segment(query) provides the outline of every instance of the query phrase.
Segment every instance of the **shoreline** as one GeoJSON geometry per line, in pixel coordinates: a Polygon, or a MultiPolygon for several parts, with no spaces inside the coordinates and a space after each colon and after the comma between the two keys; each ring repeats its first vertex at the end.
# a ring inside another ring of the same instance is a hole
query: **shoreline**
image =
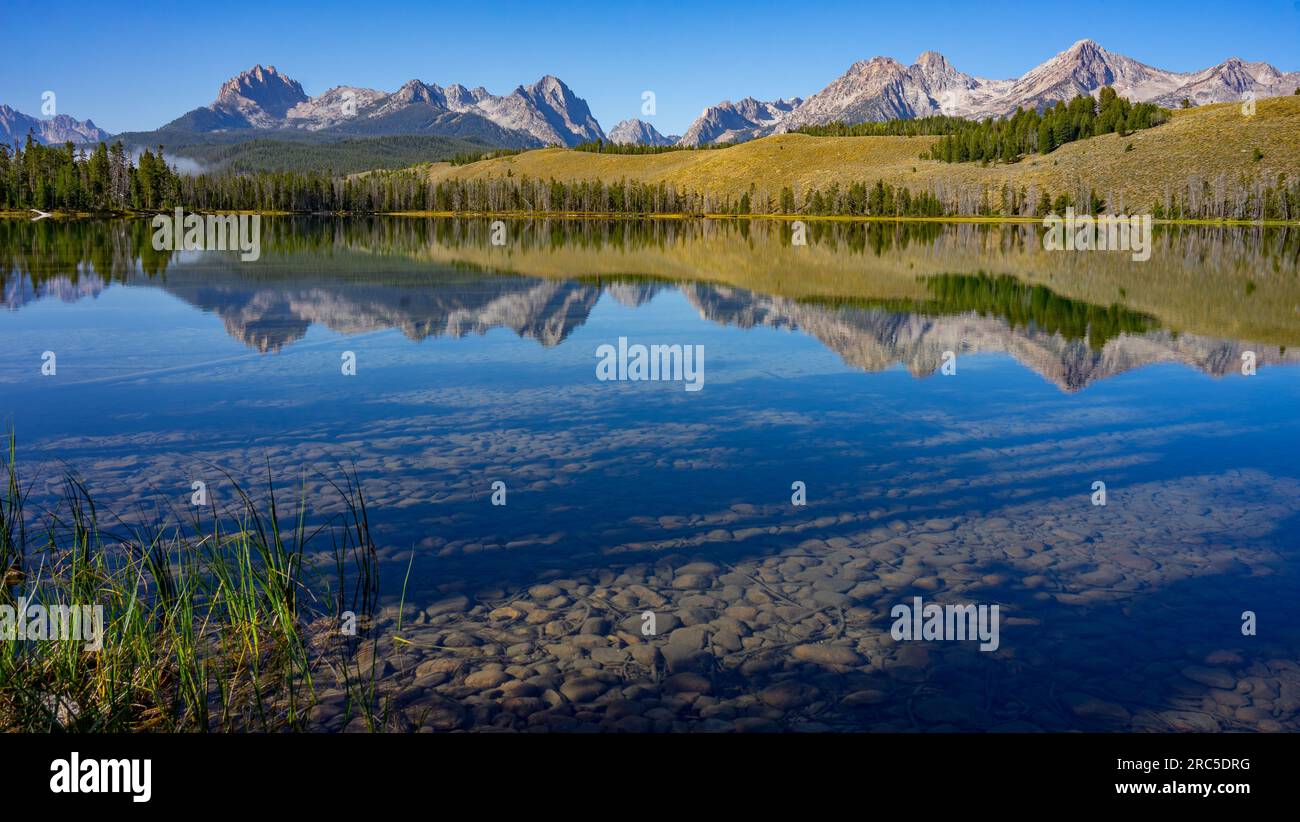
{"type": "MultiPolygon", "coordinates": [[[[801,221],[848,223],[941,223],[978,224],[1042,224],[1044,218],[1024,216],[994,216],[958,215],[935,217],[909,216],[831,215],[811,215],[772,213],[731,214],[727,213],[679,213],[482,211],[317,212],[235,210],[194,211],[189,213],[262,216],[271,217],[317,217],[500,218],[519,220],[553,219],[622,221],[627,220],[766,220],[790,222],[801,221]]],[[[1188,225],[1234,227],[1300,227],[1300,220],[1250,220],[1193,218],[1153,219],[1153,225],[1188,225]]],[[[157,211],[97,212],[70,212],[50,211],[46,219],[63,221],[78,220],[137,219],[169,212],[157,211]]],[[[0,219],[25,219],[30,217],[32,210],[0,210],[0,219]]]]}

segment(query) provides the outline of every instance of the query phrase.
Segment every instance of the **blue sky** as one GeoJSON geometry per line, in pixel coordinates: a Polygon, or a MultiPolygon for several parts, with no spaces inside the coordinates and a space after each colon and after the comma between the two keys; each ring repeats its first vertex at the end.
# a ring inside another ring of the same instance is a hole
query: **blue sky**
{"type": "Polygon", "coordinates": [[[663,133],[681,133],[705,106],[725,99],[805,96],[820,89],[856,60],[884,54],[910,64],[926,48],[942,52],[960,70],[987,77],[1015,77],[1081,38],[1090,37],[1108,49],[1172,71],[1201,69],[1231,56],[1271,62],[1286,71],[1300,68],[1300,1],[1084,3],[930,2],[609,2],[580,4],[460,2],[279,3],[275,2],[161,3],[143,0],[118,7],[74,1],[12,4],[5,10],[5,47],[0,52],[0,102],[39,117],[42,91],[56,91],[58,110],[113,131],[153,129],[194,107],[211,103],[221,82],[255,63],[274,64],[314,95],[341,83],[393,91],[408,79],[482,86],[499,95],[548,73],[558,75],[587,103],[606,130],[623,118],[639,116],[643,90],[656,92],[658,114],[647,119],[663,133]]]}

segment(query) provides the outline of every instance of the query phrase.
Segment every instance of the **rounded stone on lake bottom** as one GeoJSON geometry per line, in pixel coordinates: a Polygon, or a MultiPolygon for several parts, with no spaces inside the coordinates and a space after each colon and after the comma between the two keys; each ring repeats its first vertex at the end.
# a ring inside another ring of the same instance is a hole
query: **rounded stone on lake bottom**
{"type": "Polygon", "coordinates": [[[552,599],[562,594],[562,590],[554,585],[544,584],[533,585],[529,590],[529,595],[534,599],[539,601],[552,599]]]}
{"type": "Polygon", "coordinates": [[[1088,694],[1077,692],[1069,692],[1062,695],[1062,699],[1075,715],[1084,719],[1092,719],[1116,722],[1128,722],[1131,716],[1128,710],[1120,705],[1106,701],[1088,694]]]}
{"type": "Polygon", "coordinates": [[[617,733],[643,734],[650,732],[653,728],[652,721],[646,717],[634,715],[629,715],[605,723],[604,727],[611,729],[617,733]]]}
{"type": "Polygon", "coordinates": [[[706,677],[694,672],[682,672],[668,677],[663,684],[663,689],[669,693],[689,693],[706,694],[711,692],[711,683],[706,677]]]}
{"type": "Polygon", "coordinates": [[[793,680],[787,680],[768,687],[759,693],[760,699],[769,706],[784,711],[800,707],[807,704],[813,700],[817,693],[816,689],[793,680]]]}
{"type": "Polygon", "coordinates": [[[705,589],[711,586],[711,580],[707,577],[700,574],[680,574],[673,579],[672,588],[679,590],[690,590],[705,589]]]}
{"type": "Polygon", "coordinates": [[[1173,710],[1161,712],[1158,716],[1176,731],[1193,732],[1212,732],[1219,731],[1221,727],[1218,721],[1207,714],[1191,711],[1182,711],[1173,710]]]}
{"type": "Polygon", "coordinates": [[[1206,665],[1214,666],[1227,665],[1238,665],[1242,663],[1243,659],[1240,653],[1236,651],[1227,649],[1221,649],[1208,653],[1203,660],[1206,665]]]}
{"type": "Polygon", "coordinates": [[[511,696],[501,700],[501,705],[504,710],[517,716],[527,716],[542,711],[547,707],[545,702],[540,697],[526,696],[511,696]]]}
{"type": "Polygon", "coordinates": [[[480,670],[468,675],[465,680],[465,686],[479,690],[486,690],[494,688],[509,680],[509,676],[502,670],[480,670]]]}
{"type": "Polygon", "coordinates": [[[863,664],[863,659],[855,652],[847,647],[822,644],[806,644],[797,646],[792,650],[792,656],[799,661],[834,666],[857,666],[863,664]]]}
{"type": "Polygon", "coordinates": [[[425,615],[430,618],[444,614],[464,612],[469,606],[469,598],[463,595],[456,595],[439,601],[432,604],[424,610],[425,615]]]}
{"type": "Polygon", "coordinates": [[[536,684],[515,679],[505,682],[500,685],[502,691],[508,697],[532,697],[541,695],[542,689],[536,684]]]}
{"type": "Polygon", "coordinates": [[[848,707],[862,707],[884,703],[888,700],[888,696],[884,691],[868,689],[853,692],[843,697],[841,703],[848,707]]]}
{"type": "Polygon", "coordinates": [[[1236,679],[1228,672],[1220,668],[1212,668],[1194,665],[1183,668],[1181,672],[1184,677],[1200,684],[1219,689],[1233,689],[1236,685],[1236,679]]]}
{"type": "Polygon", "coordinates": [[[596,679],[587,676],[568,680],[561,685],[560,692],[571,701],[577,703],[584,703],[593,701],[605,691],[605,685],[596,679]]]}
{"type": "Polygon", "coordinates": [[[414,671],[417,678],[436,674],[448,674],[453,672],[459,668],[462,663],[458,660],[450,658],[440,658],[425,661],[419,664],[414,671]]]}
{"type": "Polygon", "coordinates": [[[721,631],[714,634],[712,638],[713,644],[717,647],[727,652],[734,653],[743,649],[743,642],[741,637],[738,633],[730,631],[721,631]]]}
{"type": "Polygon", "coordinates": [[[445,636],[441,643],[443,646],[451,648],[464,648],[473,647],[482,643],[477,637],[461,631],[453,631],[445,636]]]}
{"type": "Polygon", "coordinates": [[[753,621],[758,615],[758,610],[752,606],[740,605],[732,605],[725,609],[724,614],[735,619],[747,622],[753,621]]]}
{"type": "Polygon", "coordinates": [[[627,716],[639,715],[640,711],[638,703],[628,699],[616,699],[606,703],[604,717],[606,720],[615,721],[623,718],[627,716]]]}
{"type": "Polygon", "coordinates": [[[662,660],[662,656],[657,648],[649,644],[632,645],[628,648],[634,661],[640,665],[647,668],[653,669],[657,668],[662,660]]]}
{"type": "Polygon", "coordinates": [[[458,729],[464,725],[467,716],[461,709],[448,705],[437,705],[430,709],[423,719],[424,725],[438,731],[448,731],[458,729]]]}

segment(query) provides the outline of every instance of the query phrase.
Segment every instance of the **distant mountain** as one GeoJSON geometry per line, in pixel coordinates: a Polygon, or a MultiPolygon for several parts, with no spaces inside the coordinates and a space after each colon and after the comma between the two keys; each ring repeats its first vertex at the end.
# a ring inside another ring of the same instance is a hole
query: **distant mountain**
{"type": "Polygon", "coordinates": [[[585,101],[578,97],[558,78],[548,75],[531,85],[518,87],[510,95],[499,97],[485,94],[475,97],[473,110],[482,111],[492,121],[504,127],[526,132],[546,144],[558,143],[571,146],[583,142],[604,138],[604,134],[585,101]]]}
{"type": "Polygon", "coordinates": [[[350,86],[337,86],[314,98],[305,95],[300,84],[279,72],[275,67],[258,65],[225,82],[211,105],[192,110],[153,133],[131,135],[133,142],[149,143],[157,133],[226,133],[246,131],[303,131],[342,136],[382,136],[411,134],[476,139],[502,147],[533,147],[555,144],[570,146],[605,136],[584,100],[576,96],[560,79],[548,75],[505,96],[494,96],[481,87],[471,90],[458,84],[446,88],[412,79],[392,93],[350,86]]]}
{"type": "Polygon", "coordinates": [[[1010,88],[1011,81],[976,78],[958,71],[939,53],[927,50],[912,66],[904,66],[891,58],[879,57],[856,63],[843,75],[821,91],[810,97],[781,124],[787,129],[836,121],[857,122],[915,118],[942,114],[964,117],[992,104],[1010,88]]]}
{"type": "Polygon", "coordinates": [[[263,67],[259,64],[229,80],[223,84],[213,105],[213,110],[228,111],[234,116],[242,116],[252,127],[265,128],[278,127],[292,107],[309,99],[299,83],[279,73],[274,66],[263,67]]]}
{"type": "Polygon", "coordinates": [[[751,139],[806,126],[841,121],[852,123],[942,115],[976,118],[1006,116],[1018,109],[1040,109],[1083,93],[1095,95],[1108,84],[1127,99],[1176,107],[1185,97],[1195,104],[1239,101],[1249,92],[1261,97],[1291,94],[1300,83],[1300,72],[1285,73],[1264,62],[1248,63],[1235,58],[1200,72],[1182,73],[1155,68],[1128,57],[1110,52],[1086,38],[1016,79],[991,80],[966,74],[953,67],[940,53],[927,51],[908,67],[887,56],[855,62],[842,76],[786,113],[760,120],[738,116],[733,105],[725,102],[706,110],[687,133],[690,145],[751,139]]]}
{"type": "Polygon", "coordinates": [[[34,140],[46,145],[62,144],[69,141],[77,144],[98,142],[109,139],[110,134],[96,126],[91,120],[79,121],[68,115],[61,114],[49,119],[41,119],[24,114],[6,105],[0,105],[0,144],[25,143],[28,133],[32,132],[34,140]]]}
{"type": "Polygon", "coordinates": [[[665,146],[673,144],[674,140],[661,134],[650,124],[638,119],[628,119],[620,122],[608,132],[608,141],[612,143],[649,146],[665,146]]]}
{"type": "Polygon", "coordinates": [[[752,97],[747,97],[736,103],[725,101],[707,108],[678,141],[679,146],[696,146],[712,143],[739,142],[755,138],[769,133],[802,102],[799,98],[769,102],[760,101],[752,97]]]}
{"type": "Polygon", "coordinates": [[[1195,105],[1246,99],[1247,93],[1254,93],[1257,97],[1276,96],[1290,94],[1300,85],[1300,72],[1283,73],[1269,64],[1262,62],[1247,63],[1234,57],[1220,64],[1188,76],[1185,82],[1174,91],[1156,98],[1153,102],[1169,107],[1178,107],[1185,98],[1195,105]]]}
{"type": "Polygon", "coordinates": [[[985,111],[990,114],[1004,114],[1017,108],[1038,109],[1061,100],[1068,100],[1079,94],[1091,94],[1108,85],[1112,86],[1120,96],[1139,101],[1148,101],[1174,90],[1184,82],[1185,75],[1154,68],[1127,57],[1109,52],[1093,41],[1085,39],[1077,42],[1068,49],[1033,69],[1014,83],[1004,97],[993,102],[985,111]]]}

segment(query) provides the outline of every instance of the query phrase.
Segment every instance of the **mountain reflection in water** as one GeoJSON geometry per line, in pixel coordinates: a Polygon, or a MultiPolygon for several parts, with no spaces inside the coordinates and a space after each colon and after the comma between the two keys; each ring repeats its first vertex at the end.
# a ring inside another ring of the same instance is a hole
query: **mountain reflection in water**
{"type": "Polygon", "coordinates": [[[587,319],[603,293],[632,308],[668,289],[678,290],[707,320],[741,328],[766,327],[796,330],[814,337],[852,366],[875,372],[900,363],[918,377],[935,372],[944,353],[1005,353],[1064,390],[1075,391],[1116,374],[1156,363],[1180,363],[1218,377],[1236,372],[1247,349],[1262,366],[1297,362],[1300,324],[1282,310],[1260,317],[1259,337],[1205,333],[1243,325],[1231,315],[1244,295],[1252,313],[1296,295],[1297,232],[1289,229],[1175,229],[1158,236],[1157,258],[1148,268],[1103,256],[1037,253],[1035,227],[910,224],[814,225],[809,249],[793,248],[782,224],[585,223],[554,221],[518,224],[518,248],[502,253],[488,245],[480,222],[376,220],[341,221],[269,220],[267,262],[242,266],[219,254],[153,252],[143,223],[0,224],[5,245],[3,305],[14,310],[39,299],[77,300],[114,284],[158,288],[221,319],[230,335],[261,353],[280,351],[318,324],[343,335],[396,329],[412,340],[465,336],[503,327],[546,346],[560,346],[587,319]],[[773,252],[794,261],[806,250],[812,277],[772,263],[773,252]],[[1219,299],[1225,272],[1246,271],[1233,301],[1219,299]],[[1105,282],[1132,273],[1110,302],[1094,302],[1105,282]],[[1172,294],[1178,298],[1154,313],[1129,305],[1172,294]],[[983,265],[963,272],[942,269],[973,257],[983,265]],[[1204,273],[1192,294],[1185,285],[1197,262],[1204,273]],[[1259,293],[1260,270],[1268,287],[1286,296],[1259,293]],[[991,267],[1001,255],[1012,274],[991,267]],[[1056,287],[1080,292],[1084,299],[1057,293],[1056,287]],[[41,253],[14,253],[28,243],[41,253]]]}
{"type": "MultiPolygon", "coordinates": [[[[0,223],[0,425],[14,425],[36,506],[57,495],[63,470],[71,468],[112,512],[132,522],[187,503],[195,479],[219,502],[233,498],[230,478],[299,491],[317,519],[342,511],[332,482],[345,468],[366,492],[384,602],[374,630],[394,634],[399,596],[407,611],[400,649],[379,667],[412,726],[439,729],[1300,730],[1300,552],[1294,515],[1300,495],[1300,370],[1291,368],[1300,353],[1300,234],[1289,228],[1158,227],[1151,260],[1134,264],[1127,255],[1044,253],[1036,225],[809,223],[808,246],[795,246],[783,221],[510,221],[505,248],[490,244],[488,220],[267,218],[261,260],[241,265],[232,254],[153,252],[146,221],[0,223]],[[638,342],[696,344],[707,350],[707,387],[597,381],[595,350],[623,335],[638,342]],[[998,651],[985,653],[966,642],[894,642],[888,614],[918,596],[937,604],[999,604],[1003,620],[998,651]],[[1241,612],[1259,613],[1259,636],[1241,636],[1241,612]],[[39,375],[44,351],[58,351],[58,377],[39,375]],[[658,637],[640,634],[642,611],[658,614],[658,637]],[[948,351],[958,354],[957,376],[934,374],[948,351]],[[489,488],[508,485],[508,506],[491,505],[489,488]],[[793,482],[806,484],[806,506],[792,505],[793,482]],[[1091,504],[1097,481],[1107,484],[1108,505],[1091,504]],[[1244,353],[1254,352],[1259,373],[1242,376],[1244,353]],[[344,353],[356,354],[356,375],[340,374],[344,353]]],[[[329,730],[346,726],[339,694],[330,694],[316,721],[329,730]]]]}

